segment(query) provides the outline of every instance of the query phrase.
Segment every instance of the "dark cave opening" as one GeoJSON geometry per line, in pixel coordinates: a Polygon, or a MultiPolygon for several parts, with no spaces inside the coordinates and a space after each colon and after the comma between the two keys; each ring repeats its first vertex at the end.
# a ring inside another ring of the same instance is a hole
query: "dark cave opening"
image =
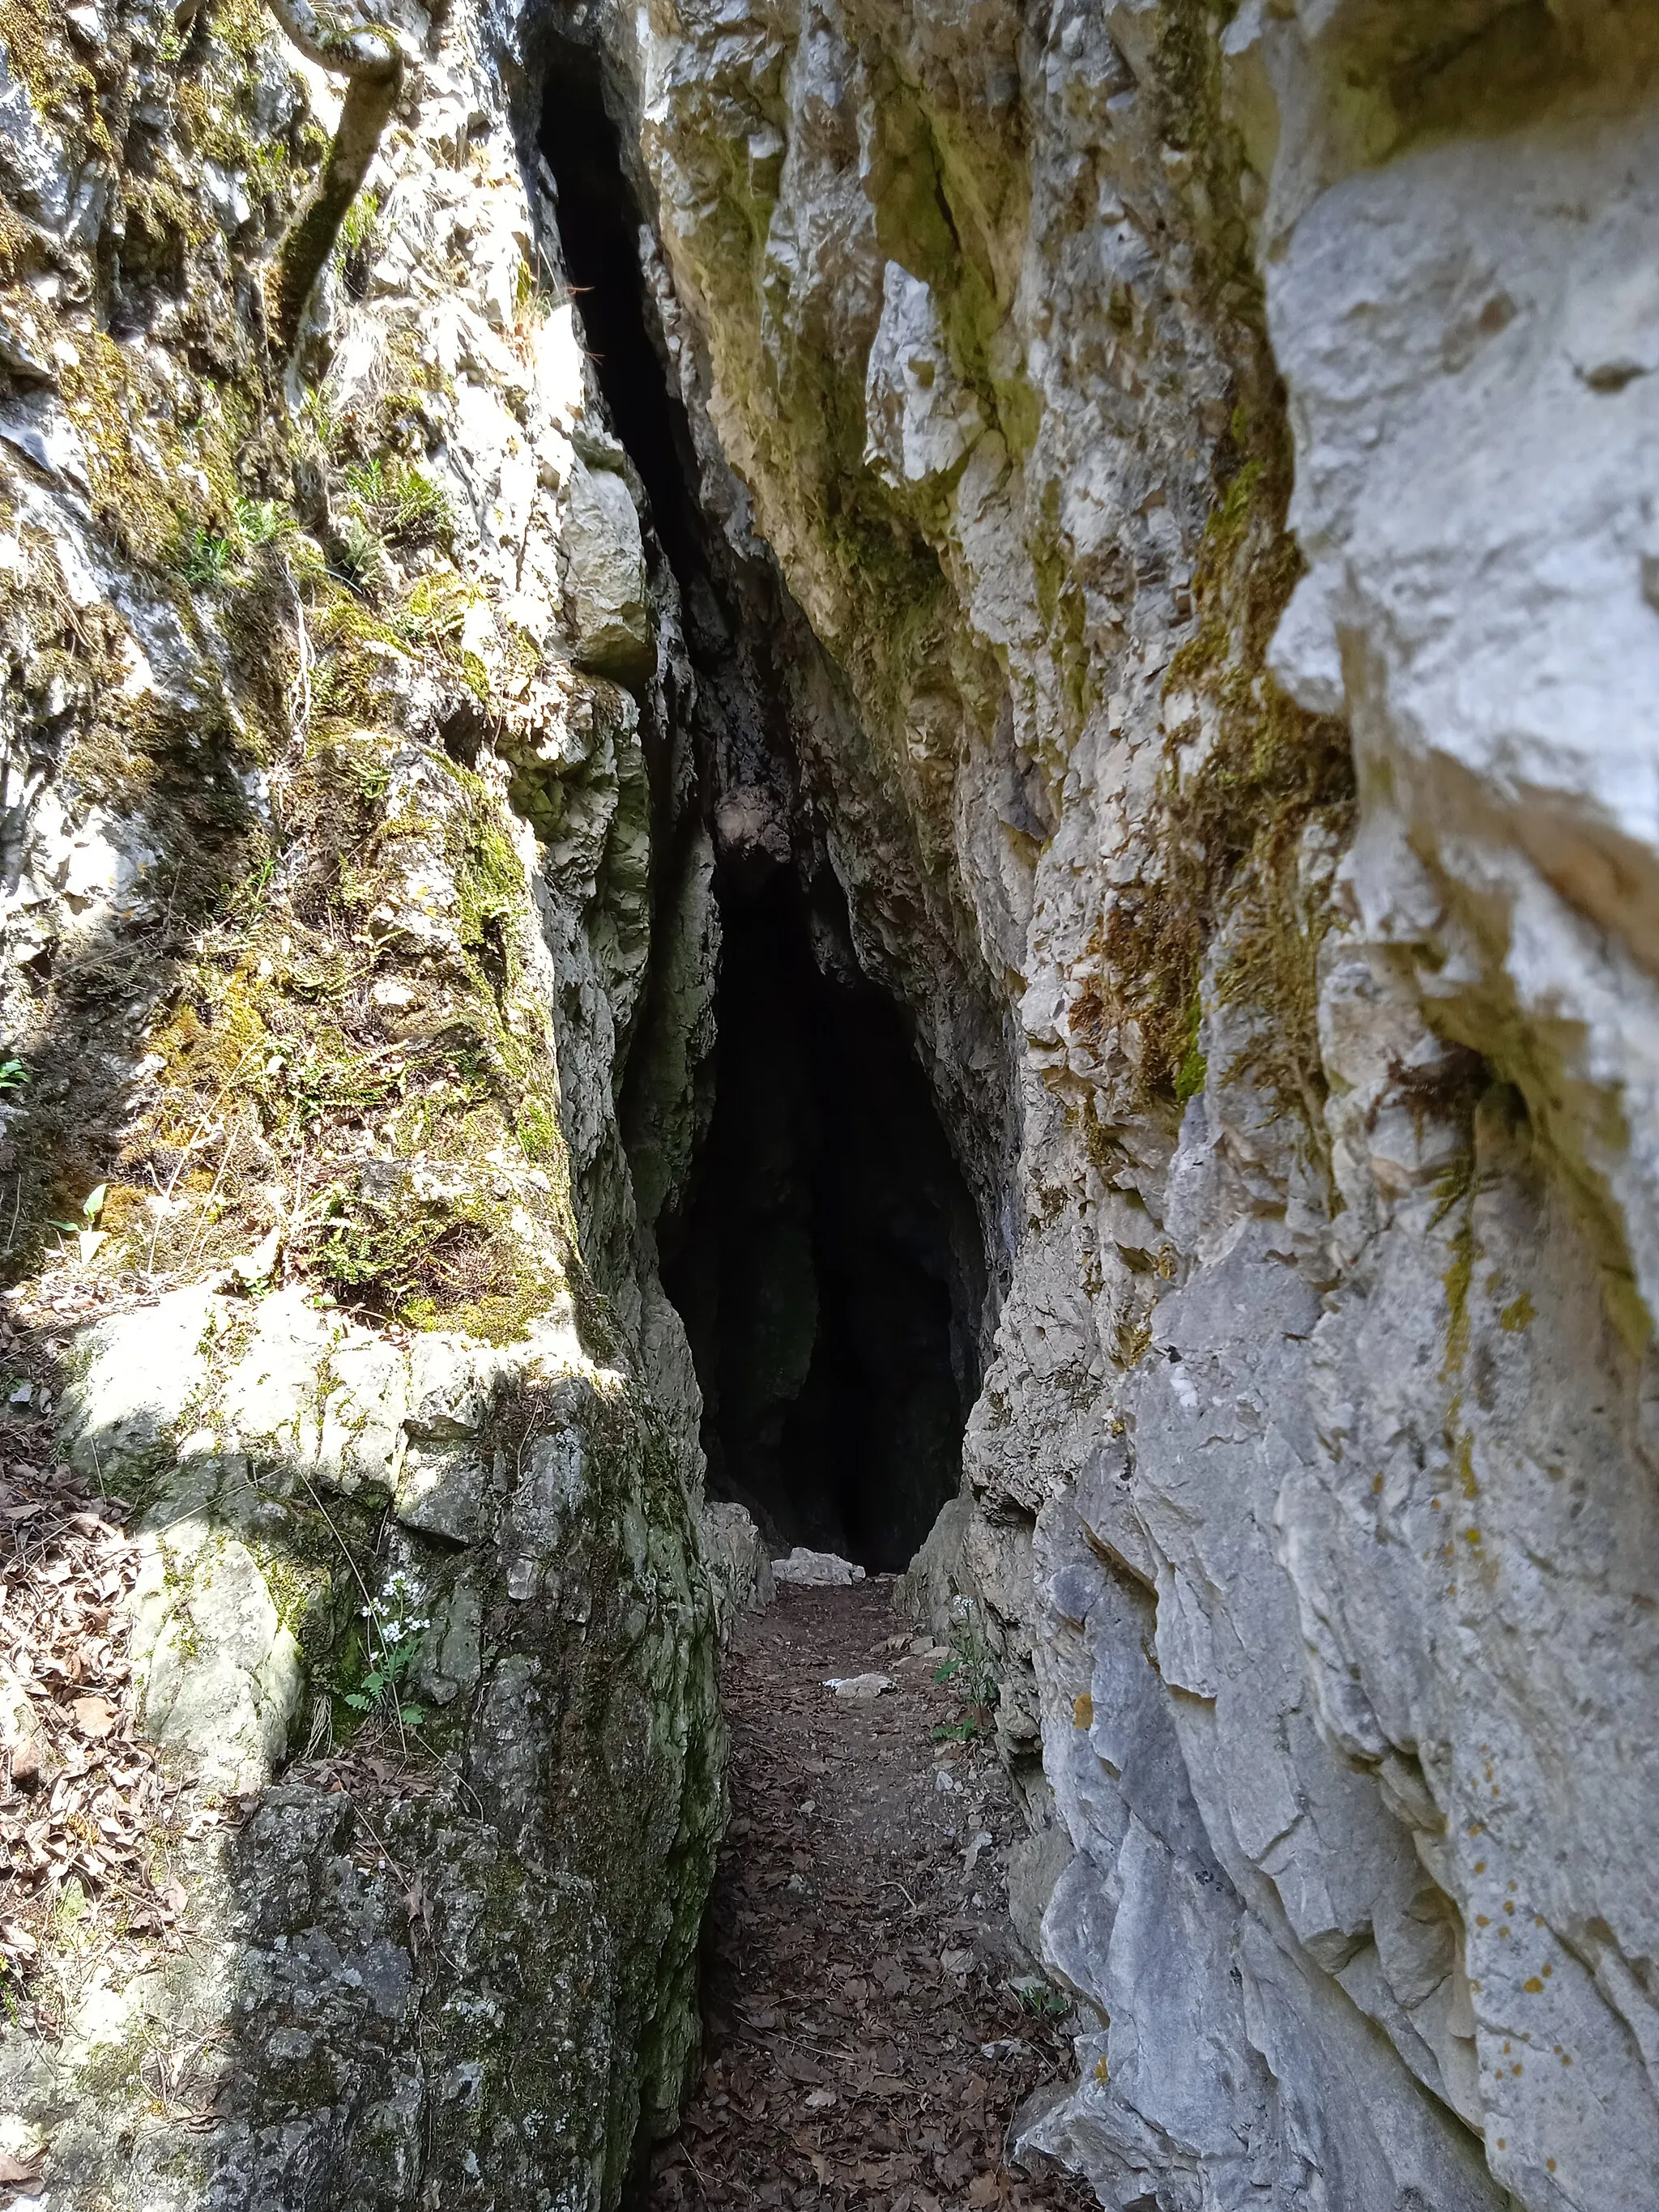
{"type": "Polygon", "coordinates": [[[865,978],[831,979],[815,961],[804,898],[793,876],[781,870],[757,893],[724,896],[714,1113],[690,1204],[664,1249],[664,1283],[685,1322],[704,1398],[709,1493],[745,1504],[775,1547],[799,1544],[837,1553],[877,1571],[903,1568],[959,1484],[963,1426],[977,1386],[978,1251],[976,1219],[898,1008],[865,978]]]}
{"type": "MultiPolygon", "coordinates": [[[[658,1225],[663,1285],[684,1319],[703,1396],[708,1494],[745,1504],[775,1550],[799,1543],[838,1553],[876,1571],[903,1568],[959,1484],[963,1428],[976,1390],[984,1270],[977,1215],[942,1127],[902,1010],[856,968],[844,902],[826,863],[750,855],[716,873],[722,929],[711,1121],[683,1207],[658,1225]]],[[[755,611],[764,600],[722,571],[731,552],[700,511],[690,425],[667,375],[638,250],[641,213],[628,181],[599,55],[561,39],[546,67],[539,147],[556,185],[561,249],[610,418],[646,489],[655,537],[678,580],[702,702],[696,722],[700,807],[711,826],[729,785],[752,781],[755,735],[773,757],[775,788],[793,788],[787,705],[769,672],[777,640],[755,611]]]]}

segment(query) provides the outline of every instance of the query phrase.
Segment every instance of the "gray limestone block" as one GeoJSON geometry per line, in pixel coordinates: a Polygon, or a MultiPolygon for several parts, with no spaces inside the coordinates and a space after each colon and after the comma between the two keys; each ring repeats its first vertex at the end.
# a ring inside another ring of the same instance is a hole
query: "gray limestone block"
{"type": "Polygon", "coordinates": [[[775,1599],[773,1566],[759,1530],[745,1508],[732,1502],[709,1502],[700,1508],[699,1524],[704,1558],[717,1595],[725,1633],[744,1613],[763,1611],[775,1599]]]}
{"type": "Polygon", "coordinates": [[[1009,1847],[1006,1868],[1010,1918],[1016,1936],[1031,1963],[1041,1967],[1046,1963],[1043,1919],[1058,1884],[1074,1857],[1074,1847],[1064,1826],[1055,1821],[1017,1841],[1009,1847]]]}
{"type": "Polygon", "coordinates": [[[280,1765],[305,1682],[296,1638],[283,1622],[259,1563],[246,1545],[209,1520],[185,1517],[148,1534],[134,1604],[131,1651],[145,1732],[156,1744],[188,1758],[202,1787],[240,1793],[259,1788],[280,1765]]]}
{"type": "Polygon", "coordinates": [[[562,555],[567,577],[566,604],[574,653],[580,665],[624,682],[639,682],[654,663],[655,646],[647,601],[646,575],[638,514],[625,477],[611,469],[592,468],[580,458],[574,459],[565,489],[562,555]]]}
{"type": "Polygon", "coordinates": [[[205,1398],[214,1370],[216,1341],[224,1331],[231,1311],[228,1303],[202,1286],[171,1292],[155,1303],[91,1325],[76,1338],[69,1358],[70,1378],[60,1407],[60,1433],[66,1455],[77,1471],[100,1483],[138,1477],[151,1470],[187,1417],[205,1398]]]}
{"type": "Polygon", "coordinates": [[[489,1531],[495,1487],[490,1468],[478,1455],[464,1445],[411,1443],[403,1456],[394,1489],[394,1510],[401,1524],[460,1545],[476,1543],[489,1531]]]}
{"type": "Polygon", "coordinates": [[[69,219],[75,178],[64,144],[39,113],[21,75],[0,57],[0,171],[10,192],[48,228],[60,231],[69,219]]]}
{"type": "Polygon", "coordinates": [[[946,1502],[900,1582],[895,1601],[899,1609],[947,1641],[956,1623],[951,1600],[960,1592],[965,1571],[964,1547],[973,1513],[972,1499],[963,1494],[946,1502]]]}

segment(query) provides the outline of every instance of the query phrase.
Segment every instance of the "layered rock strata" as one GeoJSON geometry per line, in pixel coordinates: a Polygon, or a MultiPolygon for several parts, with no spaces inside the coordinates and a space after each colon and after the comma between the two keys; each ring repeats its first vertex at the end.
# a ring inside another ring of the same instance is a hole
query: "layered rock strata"
{"type": "Polygon", "coordinates": [[[1626,9],[1154,3],[730,9],[666,0],[615,31],[613,93],[656,191],[675,362],[703,441],[708,501],[764,537],[852,702],[800,744],[864,959],[906,996],[999,1248],[1006,1297],[968,1448],[973,1504],[957,1569],[1002,1658],[1004,1747],[1075,1847],[1044,1921],[1049,1957],[1095,2014],[1074,2089],[1030,2126],[1118,2205],[1644,2206],[1659,2169],[1650,1881],[1655,1582],[1648,883],[1655,850],[1642,732],[1658,645],[1643,462],[1651,440],[1656,304],[1644,257],[1653,58],[1650,30],[1626,9]],[[967,1006],[1020,1132],[1012,1180],[962,1103],[967,1006]]]}

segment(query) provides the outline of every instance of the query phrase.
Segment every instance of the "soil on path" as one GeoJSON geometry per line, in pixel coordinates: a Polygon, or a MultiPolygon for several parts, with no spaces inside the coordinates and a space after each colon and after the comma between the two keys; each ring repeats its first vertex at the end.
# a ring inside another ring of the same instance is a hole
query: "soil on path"
{"type": "Polygon", "coordinates": [[[705,2070],[678,2136],[658,2152],[647,2199],[653,2212],[757,2206],[879,2212],[980,2212],[989,2206],[1084,2212],[1094,2194],[1047,2161],[1012,2160],[1012,2117],[1040,2087],[1068,2072],[1072,2023],[1017,1948],[1007,1917],[1004,1853],[1024,1829],[1008,1782],[983,1742],[963,1736],[964,1669],[935,1679],[947,1656],[902,1626],[886,1579],[840,1590],[781,1590],[777,1604],[739,1629],[725,1674],[731,1734],[732,1815],[712,1902],[706,1971],[705,2070]],[[825,1681],[872,1672],[890,1675],[894,1687],[866,1703],[837,1697],[825,1681]]]}

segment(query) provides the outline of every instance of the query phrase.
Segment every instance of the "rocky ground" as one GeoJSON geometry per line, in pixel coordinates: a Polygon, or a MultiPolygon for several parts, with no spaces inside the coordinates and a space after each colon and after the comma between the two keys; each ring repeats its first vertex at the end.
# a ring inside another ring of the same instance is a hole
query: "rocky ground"
{"type": "Polygon", "coordinates": [[[988,1717],[973,1701],[981,1684],[972,1651],[949,1652],[902,1627],[885,1579],[842,1589],[781,1590],[774,1607],[740,1629],[726,1668],[733,1814],[713,1899],[707,1962],[708,2063],[679,2136],[659,2154],[649,2201],[655,2212],[686,2207],[880,2208],[880,2212],[957,2212],[957,2207],[1082,2208],[1096,2199],[1074,2179],[1010,2162],[1011,2122],[1018,2107],[1069,2069],[1067,2008],[1018,1953],[1007,1916],[1005,1851],[1024,1829],[1008,1783],[977,1731],[988,1717]],[[884,1675],[892,1686],[872,1696],[837,1695],[827,1680],[884,1675]]]}

